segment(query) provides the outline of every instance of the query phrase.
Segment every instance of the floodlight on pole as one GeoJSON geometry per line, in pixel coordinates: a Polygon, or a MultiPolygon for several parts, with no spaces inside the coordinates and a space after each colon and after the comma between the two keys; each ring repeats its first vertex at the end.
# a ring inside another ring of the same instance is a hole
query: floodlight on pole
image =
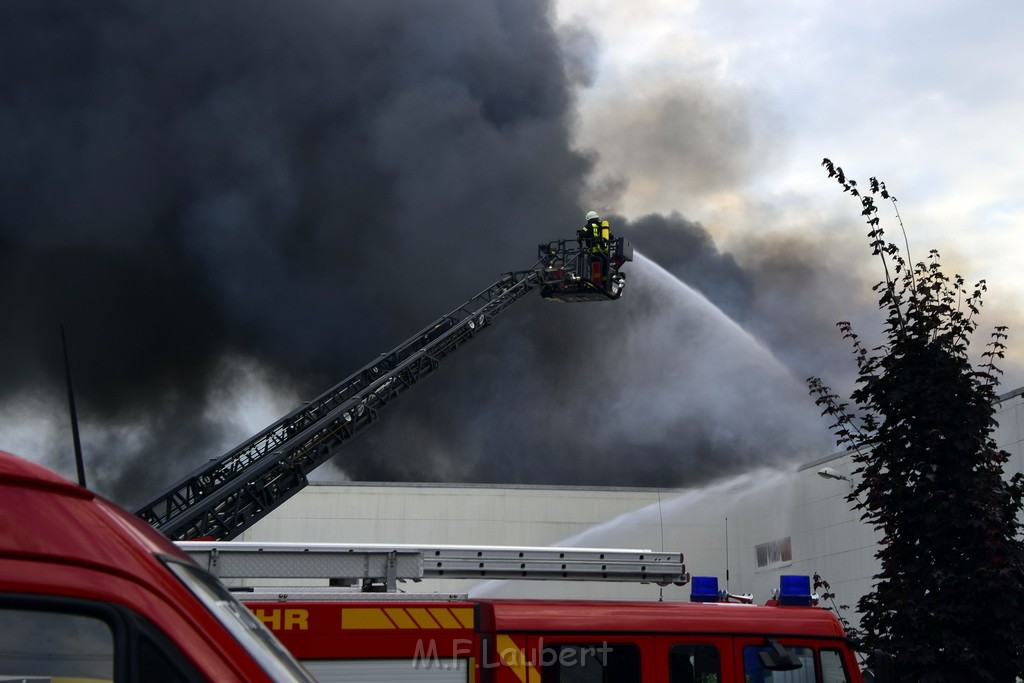
{"type": "Polygon", "coordinates": [[[853,489],[854,483],[851,478],[838,472],[832,468],[828,467],[824,467],[816,473],[821,477],[827,479],[831,479],[847,481],[853,489]]]}

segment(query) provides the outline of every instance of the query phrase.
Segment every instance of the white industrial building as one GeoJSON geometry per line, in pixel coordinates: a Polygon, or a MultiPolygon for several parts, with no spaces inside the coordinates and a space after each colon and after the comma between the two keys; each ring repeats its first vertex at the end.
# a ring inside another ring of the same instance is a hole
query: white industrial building
{"type": "MultiPolygon", "coordinates": [[[[869,589],[875,569],[876,532],[862,524],[843,497],[850,491],[853,464],[847,454],[835,454],[782,471],[762,469],[696,489],[339,483],[312,483],[238,539],[249,541],[376,543],[432,545],[489,545],[639,548],[682,552],[692,575],[718,575],[720,586],[734,593],[753,593],[756,602],[766,600],[781,574],[821,574],[837,595],[837,602],[852,605],[869,589]]],[[[424,586],[402,586],[407,590],[431,589],[473,594],[688,599],[689,587],[558,582],[478,582],[434,581],[424,586]]],[[[1024,471],[1024,388],[1003,395],[997,414],[996,443],[1012,455],[1006,474],[1024,471]]],[[[856,622],[852,608],[845,616],[856,622]]]]}

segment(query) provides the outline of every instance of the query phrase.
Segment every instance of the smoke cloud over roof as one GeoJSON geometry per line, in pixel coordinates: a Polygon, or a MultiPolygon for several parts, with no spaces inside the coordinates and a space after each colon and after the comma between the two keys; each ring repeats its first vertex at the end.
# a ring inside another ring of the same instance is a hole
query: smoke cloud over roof
{"type": "MultiPolygon", "coordinates": [[[[532,266],[537,243],[573,235],[594,189],[593,153],[574,149],[575,94],[589,76],[586,36],[557,32],[549,4],[540,0],[411,3],[310,0],[298,3],[108,1],[90,2],[0,3],[0,281],[4,320],[0,342],[0,446],[70,472],[58,325],[67,326],[88,465],[96,488],[124,504],[136,503],[334,383],[511,270],[532,266]]],[[[783,350],[831,314],[789,317],[786,333],[774,327],[791,284],[778,277],[799,262],[815,272],[805,244],[775,253],[762,245],[742,259],[720,252],[701,226],[675,213],[613,222],[646,256],[632,266],[625,298],[613,304],[564,306],[522,302],[396,406],[379,426],[346,448],[331,466],[352,478],[583,484],[690,485],[749,465],[817,455],[831,443],[800,381],[827,361],[783,350]]]]}

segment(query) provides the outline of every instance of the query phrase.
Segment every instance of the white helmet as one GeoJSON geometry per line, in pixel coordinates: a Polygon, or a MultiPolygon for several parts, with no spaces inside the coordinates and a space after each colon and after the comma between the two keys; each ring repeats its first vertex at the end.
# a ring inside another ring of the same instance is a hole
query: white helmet
{"type": "Polygon", "coordinates": [[[588,221],[592,220],[600,218],[599,217],[596,211],[591,211],[586,214],[586,220],[588,221]]]}

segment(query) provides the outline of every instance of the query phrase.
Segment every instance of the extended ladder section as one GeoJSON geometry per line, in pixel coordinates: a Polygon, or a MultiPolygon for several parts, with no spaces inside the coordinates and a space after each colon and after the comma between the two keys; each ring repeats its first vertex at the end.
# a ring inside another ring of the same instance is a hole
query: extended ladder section
{"type": "Polygon", "coordinates": [[[166,492],[137,509],[136,514],[174,540],[210,538],[221,540],[233,539],[305,486],[308,473],[331,458],[339,448],[375,422],[384,408],[437,369],[440,362],[490,324],[498,314],[548,277],[541,270],[511,272],[450,313],[442,316],[396,348],[373,361],[325,393],[290,413],[230,452],[189,474],[166,492]]]}
{"type": "Polygon", "coordinates": [[[539,547],[465,546],[364,545],[186,541],[177,543],[192,559],[221,579],[320,579],[334,586],[361,586],[364,591],[396,590],[397,582],[427,579],[514,579],[636,582],[663,585],[685,585],[689,579],[681,553],[655,552],[648,550],[539,547]]]}
{"type": "Polygon", "coordinates": [[[162,494],[135,510],[137,515],[172,539],[232,540],[307,485],[307,474],[334,456],[338,449],[377,421],[383,409],[437,369],[441,361],[492,323],[496,316],[537,286],[545,298],[564,301],[593,301],[619,298],[625,281],[618,268],[632,259],[632,246],[621,238],[597,246],[563,240],[539,245],[539,262],[533,269],[508,273],[488,288],[321,395],[290,413],[225,455],[193,471],[162,494]]]}

